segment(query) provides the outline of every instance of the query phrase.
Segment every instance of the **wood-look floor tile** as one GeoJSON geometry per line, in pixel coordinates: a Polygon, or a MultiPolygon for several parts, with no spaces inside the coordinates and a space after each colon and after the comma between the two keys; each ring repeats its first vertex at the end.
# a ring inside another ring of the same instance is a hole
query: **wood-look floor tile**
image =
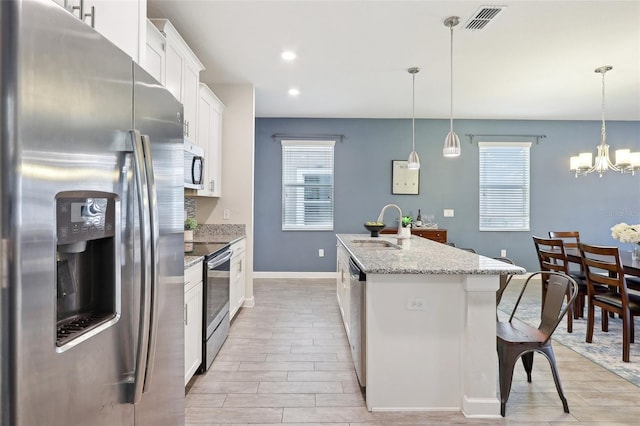
{"type": "Polygon", "coordinates": [[[295,361],[289,362],[279,362],[275,361],[273,362],[268,361],[264,362],[244,362],[240,364],[239,371],[297,371],[314,370],[314,362],[299,362],[295,361]]]}
{"type": "Polygon", "coordinates": [[[197,380],[196,383],[201,382],[253,382],[276,381],[287,381],[287,371],[221,371],[219,372],[207,372],[207,374],[203,376],[197,376],[197,380]]]}
{"type": "Polygon", "coordinates": [[[223,407],[245,407],[249,408],[258,407],[311,407],[315,406],[315,394],[228,394],[224,403],[223,407]]]}
{"type": "Polygon", "coordinates": [[[354,371],[354,366],[353,362],[315,362],[315,370],[318,371],[354,371]]]}
{"type": "Polygon", "coordinates": [[[290,371],[288,374],[287,381],[344,381],[357,379],[356,372],[352,369],[347,371],[343,370],[329,371],[303,371],[305,372],[297,371],[298,372],[290,371]]]}
{"type": "Polygon", "coordinates": [[[298,336],[291,335],[275,336],[276,333],[274,333],[274,337],[269,339],[255,338],[250,342],[260,345],[289,345],[310,346],[314,344],[314,341],[312,337],[298,336]]]}
{"type": "Polygon", "coordinates": [[[259,382],[232,382],[210,381],[198,381],[191,387],[190,393],[215,393],[219,394],[238,393],[257,393],[259,382]]]}
{"type": "Polygon", "coordinates": [[[292,349],[290,345],[275,345],[243,344],[231,344],[227,346],[223,345],[219,353],[261,353],[265,354],[274,353],[289,353],[292,349]]]}
{"type": "Polygon", "coordinates": [[[254,408],[250,410],[243,408],[223,408],[187,408],[185,415],[185,419],[187,423],[198,424],[222,424],[229,423],[280,423],[282,419],[283,408],[254,408]]]}
{"type": "Polygon", "coordinates": [[[317,407],[356,407],[365,406],[365,401],[363,395],[359,394],[316,394],[315,397],[317,407]]]}
{"type": "Polygon", "coordinates": [[[294,394],[301,393],[342,393],[342,382],[261,382],[258,387],[257,393],[290,393],[294,394]]]}
{"type": "Polygon", "coordinates": [[[286,354],[266,354],[266,361],[308,361],[312,362],[316,361],[333,362],[338,362],[337,355],[333,353],[310,353],[306,354],[300,353],[288,353],[286,354]]]}
{"type": "Polygon", "coordinates": [[[209,368],[209,371],[237,371],[240,364],[240,362],[236,362],[226,361],[220,360],[216,358],[209,368]]]}
{"type": "Polygon", "coordinates": [[[313,338],[313,344],[317,346],[339,346],[348,347],[349,343],[346,337],[346,335],[342,335],[338,337],[335,337],[335,333],[332,333],[332,337],[326,338],[313,338]]]}
{"type": "Polygon", "coordinates": [[[371,421],[373,418],[372,414],[364,407],[315,407],[313,408],[285,408],[283,415],[283,423],[296,423],[319,422],[360,422],[371,421]]]}
{"type": "Polygon", "coordinates": [[[258,362],[267,360],[268,354],[260,353],[219,353],[215,359],[215,361],[238,362],[245,361],[249,361],[258,362]]]}
{"type": "Polygon", "coordinates": [[[222,407],[225,400],[228,394],[219,394],[203,393],[189,392],[186,397],[186,403],[185,401],[187,407],[196,407],[205,408],[222,407]]]}

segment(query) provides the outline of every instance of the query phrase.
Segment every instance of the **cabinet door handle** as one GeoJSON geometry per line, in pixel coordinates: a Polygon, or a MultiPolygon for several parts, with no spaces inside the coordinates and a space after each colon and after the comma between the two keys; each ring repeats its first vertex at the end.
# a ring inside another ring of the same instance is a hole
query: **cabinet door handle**
{"type": "Polygon", "coordinates": [[[78,19],[83,20],[84,12],[84,0],[80,0],[79,5],[80,6],[72,6],[71,10],[78,10],[79,12],[78,19]]]}
{"type": "Polygon", "coordinates": [[[91,13],[85,13],[83,17],[83,22],[86,17],[91,17],[91,27],[95,29],[95,6],[91,6],[91,13]]]}
{"type": "Polygon", "coordinates": [[[210,182],[210,191],[213,192],[215,191],[215,182],[216,181],[212,180],[210,182]]]}
{"type": "Polygon", "coordinates": [[[184,306],[184,322],[185,326],[188,326],[188,306],[186,303],[184,306]]]}

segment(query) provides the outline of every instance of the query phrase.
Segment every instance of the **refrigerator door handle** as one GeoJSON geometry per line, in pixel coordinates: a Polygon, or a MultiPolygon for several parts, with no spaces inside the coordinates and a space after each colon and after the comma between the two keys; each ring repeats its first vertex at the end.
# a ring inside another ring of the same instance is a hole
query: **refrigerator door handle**
{"type": "Polygon", "coordinates": [[[157,192],[155,183],[151,149],[151,141],[148,135],[141,135],[145,166],[145,170],[148,186],[149,208],[149,215],[151,235],[151,255],[150,259],[151,275],[151,299],[149,317],[149,337],[146,369],[143,392],[147,392],[150,387],[154,367],[156,350],[158,323],[159,319],[157,315],[158,310],[159,288],[158,278],[159,262],[158,250],[159,240],[159,224],[157,200],[157,192]]]}
{"type": "Polygon", "coordinates": [[[137,191],[137,198],[139,206],[140,236],[141,247],[140,251],[141,265],[140,314],[134,376],[134,385],[132,403],[136,404],[141,400],[146,374],[149,344],[150,306],[151,304],[150,283],[151,279],[149,255],[151,254],[151,235],[149,196],[149,191],[145,164],[143,142],[139,130],[130,130],[133,147],[134,165],[134,175],[137,191]]]}

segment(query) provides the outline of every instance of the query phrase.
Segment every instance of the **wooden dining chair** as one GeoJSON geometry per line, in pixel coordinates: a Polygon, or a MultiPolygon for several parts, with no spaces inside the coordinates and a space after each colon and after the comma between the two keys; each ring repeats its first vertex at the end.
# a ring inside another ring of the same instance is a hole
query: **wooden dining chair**
{"type": "MultiPolygon", "coordinates": [[[[585,281],[574,275],[570,271],[563,240],[559,239],[544,238],[533,236],[534,245],[537,253],[541,271],[552,271],[565,274],[572,277],[578,283],[578,291],[577,300],[582,297],[584,299],[587,293],[587,286],[585,281]]],[[[543,304],[545,300],[548,283],[548,276],[543,273],[541,290],[543,304]]],[[[570,308],[570,313],[567,317],[567,332],[572,334],[573,318],[573,311],[576,307],[572,305],[570,308]]],[[[567,299],[569,298],[569,294],[567,294],[567,299]]]]}
{"type": "Polygon", "coordinates": [[[580,242],[579,246],[588,287],[587,306],[588,321],[587,325],[586,342],[591,344],[593,340],[595,307],[600,307],[602,311],[601,319],[602,323],[602,331],[607,332],[609,318],[606,311],[616,313],[620,316],[622,323],[623,343],[622,358],[623,362],[629,362],[630,354],[630,343],[634,342],[634,325],[633,318],[640,315],[640,295],[629,293],[627,287],[619,254],[618,247],[588,245],[580,242]],[[608,291],[604,293],[595,292],[596,286],[607,287],[608,291]]]}
{"type": "Polygon", "coordinates": [[[508,321],[496,323],[501,407],[501,414],[504,418],[512,382],[513,371],[518,358],[522,358],[526,373],[528,382],[532,382],[531,376],[533,357],[533,352],[541,352],[549,362],[557,391],[562,402],[565,413],[569,413],[569,406],[562,390],[551,339],[552,335],[560,322],[572,305],[577,295],[577,284],[575,280],[566,274],[553,271],[538,271],[529,276],[525,282],[508,321]],[[517,309],[529,282],[533,279],[543,276],[547,276],[547,294],[545,299],[541,304],[541,320],[537,328],[514,318],[517,309]],[[565,299],[565,294],[570,294],[569,300],[565,299]]]}
{"type": "MultiPolygon", "coordinates": [[[[580,235],[579,231],[549,231],[549,238],[554,239],[562,239],[565,250],[574,250],[578,251],[578,243],[580,243],[580,235]]],[[[575,263],[570,261],[570,274],[578,280],[579,286],[581,280],[586,287],[586,283],[582,263],[575,263]]],[[[585,294],[579,294],[575,304],[573,314],[575,319],[584,317],[585,294]]]]}

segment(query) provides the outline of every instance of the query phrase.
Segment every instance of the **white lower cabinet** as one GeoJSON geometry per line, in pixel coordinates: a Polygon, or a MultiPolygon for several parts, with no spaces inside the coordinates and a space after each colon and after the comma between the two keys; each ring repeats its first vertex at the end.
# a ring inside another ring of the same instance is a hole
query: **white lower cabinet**
{"type": "Polygon", "coordinates": [[[185,371],[184,372],[185,385],[187,384],[202,362],[202,333],[203,311],[203,269],[202,261],[186,269],[184,273],[185,288],[184,303],[184,325],[185,329],[184,348],[185,371]]]}
{"type": "Polygon", "coordinates": [[[246,273],[245,269],[246,247],[246,240],[244,239],[233,243],[231,246],[233,252],[230,264],[230,319],[233,319],[238,310],[243,304],[245,296],[245,289],[246,273]]]}
{"type": "Polygon", "coordinates": [[[349,328],[350,314],[350,286],[349,255],[345,248],[340,244],[338,244],[337,249],[337,297],[345,328],[348,339],[350,340],[350,332],[349,328]]]}

